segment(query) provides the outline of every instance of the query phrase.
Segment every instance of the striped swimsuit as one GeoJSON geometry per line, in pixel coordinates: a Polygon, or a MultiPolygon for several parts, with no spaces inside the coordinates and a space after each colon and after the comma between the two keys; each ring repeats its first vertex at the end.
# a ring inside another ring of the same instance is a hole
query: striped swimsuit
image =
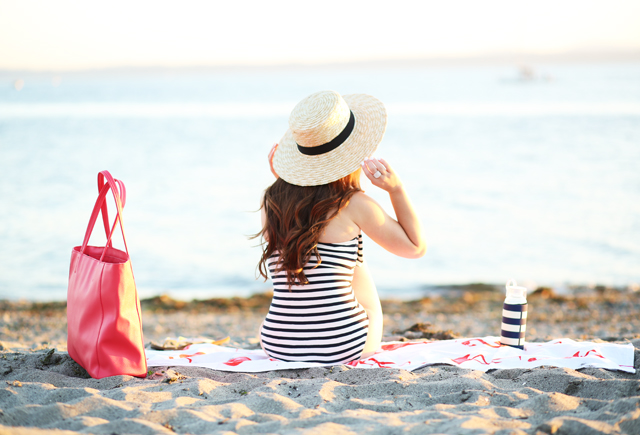
{"type": "Polygon", "coordinates": [[[284,271],[275,273],[278,257],[277,253],[270,258],[268,265],[274,288],[274,293],[271,305],[263,325],[261,336],[263,346],[269,356],[284,361],[298,361],[334,364],[346,363],[360,357],[364,348],[367,336],[369,322],[365,311],[356,299],[351,285],[355,267],[362,264],[362,234],[349,241],[338,243],[318,243],[317,248],[321,258],[320,265],[313,254],[303,269],[309,283],[302,285],[294,285],[289,289],[284,271]]]}

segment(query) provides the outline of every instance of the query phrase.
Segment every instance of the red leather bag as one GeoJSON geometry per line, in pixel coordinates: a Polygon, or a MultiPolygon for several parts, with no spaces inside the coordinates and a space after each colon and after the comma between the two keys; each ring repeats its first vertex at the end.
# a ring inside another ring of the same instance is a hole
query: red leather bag
{"type": "Polygon", "coordinates": [[[130,375],[144,378],[148,374],[142,332],[141,310],[122,223],[122,210],[126,201],[126,190],[123,182],[114,179],[108,171],[98,173],[99,194],[92,212],[82,245],[72,248],[67,303],[68,336],[67,347],[69,355],[95,379],[117,375],[130,375]],[[104,247],[87,246],[99,213],[102,212],[107,241],[104,247]],[[113,194],[117,210],[113,225],[109,225],[106,197],[110,190],[113,194]],[[111,239],[119,221],[126,252],[113,248],[111,239]]]}

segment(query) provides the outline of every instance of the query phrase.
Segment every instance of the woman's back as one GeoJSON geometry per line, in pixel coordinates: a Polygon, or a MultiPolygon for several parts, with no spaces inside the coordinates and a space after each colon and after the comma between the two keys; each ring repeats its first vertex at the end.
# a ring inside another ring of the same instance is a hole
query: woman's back
{"type": "Polygon", "coordinates": [[[317,248],[320,259],[312,256],[303,269],[309,282],[289,287],[284,271],[277,272],[278,254],[274,253],[268,263],[269,272],[273,281],[274,293],[272,302],[261,331],[261,339],[264,350],[271,356],[286,361],[300,361],[339,364],[353,360],[361,355],[365,347],[369,322],[366,312],[356,299],[352,285],[354,271],[362,262],[362,235],[344,242],[330,243],[318,242],[317,248]]]}

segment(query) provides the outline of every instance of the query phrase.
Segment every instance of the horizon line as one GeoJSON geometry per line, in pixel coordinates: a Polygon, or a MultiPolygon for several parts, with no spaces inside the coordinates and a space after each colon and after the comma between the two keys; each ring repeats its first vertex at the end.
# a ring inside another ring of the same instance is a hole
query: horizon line
{"type": "Polygon", "coordinates": [[[525,53],[509,52],[472,55],[444,56],[432,56],[409,58],[398,58],[370,59],[350,61],[302,62],[285,61],[278,63],[248,63],[163,65],[159,64],[141,65],[121,65],[96,67],[61,69],[0,68],[0,74],[75,74],[98,73],[138,73],[161,72],[208,72],[231,71],[260,69],[271,70],[295,69],[304,70],[318,68],[322,69],[341,68],[369,68],[447,66],[473,66],[497,64],[506,64],[528,66],[532,63],[539,62],[577,63],[596,62],[608,63],[613,62],[640,62],[640,48],[634,49],[596,51],[576,50],[554,53],[525,53]]]}

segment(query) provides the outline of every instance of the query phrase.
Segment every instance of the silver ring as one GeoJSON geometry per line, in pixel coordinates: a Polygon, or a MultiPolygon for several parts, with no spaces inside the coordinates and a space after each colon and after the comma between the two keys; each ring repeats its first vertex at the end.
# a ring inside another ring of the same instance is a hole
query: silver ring
{"type": "Polygon", "coordinates": [[[373,175],[373,177],[377,179],[378,178],[382,175],[380,171],[376,171],[373,175]]]}

